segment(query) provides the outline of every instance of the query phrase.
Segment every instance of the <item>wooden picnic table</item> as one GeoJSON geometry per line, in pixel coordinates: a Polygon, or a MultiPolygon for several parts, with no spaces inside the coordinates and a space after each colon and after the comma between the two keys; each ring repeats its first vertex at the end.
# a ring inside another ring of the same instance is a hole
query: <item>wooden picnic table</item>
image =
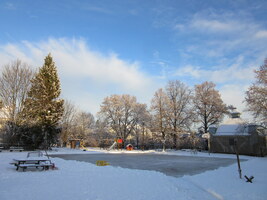
{"type": "Polygon", "coordinates": [[[10,147],[10,152],[17,151],[21,152],[24,151],[23,147],[13,146],[10,147]]]}
{"type": "Polygon", "coordinates": [[[12,164],[17,167],[16,170],[19,170],[19,168],[22,168],[24,172],[28,167],[35,167],[37,170],[39,167],[43,169],[49,169],[49,167],[53,167],[54,166],[54,162],[53,164],[50,159],[43,157],[38,157],[34,158],[18,159],[13,159],[13,162],[9,164],[12,164]]]}

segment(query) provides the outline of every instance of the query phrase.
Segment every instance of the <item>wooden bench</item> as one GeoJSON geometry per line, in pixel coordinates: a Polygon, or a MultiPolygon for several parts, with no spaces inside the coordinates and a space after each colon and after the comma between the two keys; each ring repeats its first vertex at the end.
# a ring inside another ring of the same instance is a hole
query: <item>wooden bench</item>
{"type": "Polygon", "coordinates": [[[11,146],[9,150],[11,151],[9,152],[16,151],[22,152],[24,149],[21,147],[19,147],[11,146]]]}
{"type": "Polygon", "coordinates": [[[1,151],[5,148],[1,146],[0,146],[0,152],[3,152],[1,151]]]}
{"type": "Polygon", "coordinates": [[[39,167],[43,169],[41,170],[47,170],[50,168],[48,167],[53,167],[54,165],[54,163],[44,163],[36,164],[32,163],[34,164],[26,163],[28,164],[19,164],[17,165],[18,169],[21,168],[22,168],[24,172],[27,168],[34,168],[38,169],[39,167]]]}

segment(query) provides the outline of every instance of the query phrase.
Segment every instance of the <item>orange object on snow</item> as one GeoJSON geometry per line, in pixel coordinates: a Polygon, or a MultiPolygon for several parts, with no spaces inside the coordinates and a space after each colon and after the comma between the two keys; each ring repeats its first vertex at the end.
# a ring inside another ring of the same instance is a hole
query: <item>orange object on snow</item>
{"type": "Polygon", "coordinates": [[[129,151],[133,150],[133,146],[130,144],[129,143],[126,147],[127,150],[129,151]]]}

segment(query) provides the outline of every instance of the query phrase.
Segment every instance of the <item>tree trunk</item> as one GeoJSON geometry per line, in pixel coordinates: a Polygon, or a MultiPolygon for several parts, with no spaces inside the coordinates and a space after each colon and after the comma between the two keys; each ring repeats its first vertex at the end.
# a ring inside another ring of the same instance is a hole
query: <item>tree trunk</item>
{"type": "Polygon", "coordinates": [[[173,149],[177,150],[177,136],[175,132],[173,135],[173,149]]]}

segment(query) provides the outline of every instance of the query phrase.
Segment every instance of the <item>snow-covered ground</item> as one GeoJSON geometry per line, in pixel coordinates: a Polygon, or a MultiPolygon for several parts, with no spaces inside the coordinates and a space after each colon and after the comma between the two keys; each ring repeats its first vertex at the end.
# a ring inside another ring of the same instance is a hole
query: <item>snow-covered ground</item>
{"type": "MultiPolygon", "coordinates": [[[[158,172],[126,169],[118,167],[106,166],[100,167],[89,163],[74,161],[69,161],[58,158],[51,158],[58,168],[57,170],[40,171],[36,170],[27,170],[26,172],[16,171],[14,166],[9,164],[13,158],[25,158],[28,152],[0,152],[0,200],[18,200],[22,199],[33,200],[74,200],[144,200],[150,200],[203,199],[222,199],[239,200],[248,199],[267,200],[267,157],[262,158],[243,156],[240,157],[249,160],[241,163],[242,170],[242,174],[255,177],[252,183],[247,183],[244,179],[239,179],[236,163],[227,167],[222,167],[216,170],[204,172],[204,173],[192,176],[184,176],[180,178],[170,177],[158,172]]],[[[151,151],[147,152],[137,151],[128,152],[124,151],[112,151],[112,153],[151,153],[198,156],[235,158],[235,155],[216,154],[200,153],[194,154],[185,151],[169,152],[159,152],[151,151]]],[[[55,154],[64,153],[73,154],[82,153],[86,154],[102,152],[106,152],[98,149],[91,149],[87,151],[63,149],[57,149],[58,151],[49,152],[49,154],[55,154]]]]}

